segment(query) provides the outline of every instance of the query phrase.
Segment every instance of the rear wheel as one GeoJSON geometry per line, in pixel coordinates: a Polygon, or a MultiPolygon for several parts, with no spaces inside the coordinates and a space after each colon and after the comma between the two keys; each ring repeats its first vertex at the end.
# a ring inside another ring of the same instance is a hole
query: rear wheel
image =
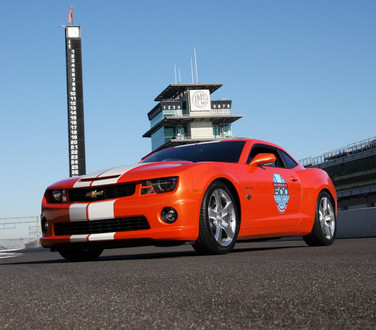
{"type": "Polygon", "coordinates": [[[331,197],[328,193],[323,191],[320,194],[317,201],[315,219],[314,223],[313,228],[310,234],[304,237],[305,242],[310,246],[325,246],[330,245],[334,242],[336,234],[336,219],[334,205],[332,201],[331,197]]]}
{"type": "Polygon", "coordinates": [[[93,248],[87,248],[85,249],[75,249],[59,250],[60,255],[66,259],[66,260],[75,262],[80,261],[93,261],[97,259],[103,251],[103,249],[93,248]]]}
{"type": "Polygon", "coordinates": [[[207,254],[224,254],[230,252],[235,245],[239,229],[239,217],[236,202],[229,188],[223,183],[219,181],[214,181],[209,187],[205,193],[202,201],[199,225],[199,238],[193,246],[197,252],[207,254]]]}

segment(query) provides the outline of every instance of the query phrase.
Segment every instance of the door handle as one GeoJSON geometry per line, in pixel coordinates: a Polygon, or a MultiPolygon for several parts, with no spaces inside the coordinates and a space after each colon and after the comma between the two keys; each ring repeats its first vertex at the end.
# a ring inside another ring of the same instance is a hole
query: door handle
{"type": "Polygon", "coordinates": [[[298,181],[298,179],[296,177],[292,176],[291,176],[290,180],[294,182],[298,181]]]}

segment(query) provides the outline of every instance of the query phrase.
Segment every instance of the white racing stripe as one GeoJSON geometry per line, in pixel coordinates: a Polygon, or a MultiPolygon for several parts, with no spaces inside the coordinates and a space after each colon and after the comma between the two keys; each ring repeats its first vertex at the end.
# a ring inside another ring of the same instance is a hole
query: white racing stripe
{"type": "MultiPolygon", "coordinates": [[[[80,221],[92,221],[108,219],[114,219],[114,208],[115,200],[109,201],[101,201],[89,203],[75,203],[69,206],[69,219],[71,222],[80,221]]],[[[126,173],[141,165],[132,165],[128,166],[118,167],[105,171],[101,171],[83,176],[81,179],[77,180],[73,187],[75,188],[97,186],[102,186],[112,184],[116,184],[119,178],[126,173]],[[82,178],[86,181],[81,181],[82,178]]],[[[84,242],[89,241],[110,240],[114,239],[115,232],[111,233],[107,233],[86,235],[73,235],[69,238],[71,242],[84,242]]]]}
{"type": "Polygon", "coordinates": [[[92,182],[92,186],[96,186],[103,185],[113,184],[117,183],[118,179],[123,175],[129,171],[139,166],[140,165],[127,165],[129,166],[124,166],[111,169],[99,175],[96,179],[101,178],[111,177],[111,178],[99,180],[96,180],[92,182]]]}
{"type": "Polygon", "coordinates": [[[94,241],[109,240],[113,240],[114,238],[115,232],[111,232],[113,233],[106,233],[96,234],[92,234],[88,236],[88,241],[94,241]]]}
{"type": "Polygon", "coordinates": [[[87,242],[87,239],[88,235],[86,234],[82,235],[71,235],[70,240],[70,242],[77,242],[75,243],[80,242],[87,242]]]}
{"type": "Polygon", "coordinates": [[[78,221],[86,221],[87,219],[87,206],[90,204],[86,203],[76,203],[69,206],[69,218],[71,222],[78,221]]]}
{"type": "Polygon", "coordinates": [[[16,257],[22,255],[22,253],[17,253],[14,251],[20,251],[17,249],[8,249],[6,250],[0,250],[0,259],[11,258],[16,257]]]}
{"type": "Polygon", "coordinates": [[[129,165],[113,168],[104,172],[98,176],[99,178],[118,175],[123,175],[129,171],[141,165],[139,165],[139,164],[137,165],[129,165]]]}
{"type": "Polygon", "coordinates": [[[84,187],[88,187],[91,185],[92,181],[104,172],[102,169],[101,171],[99,171],[82,176],[81,178],[77,180],[73,186],[75,188],[84,187]],[[80,181],[84,179],[86,181],[80,181]]]}
{"type": "Polygon", "coordinates": [[[112,240],[114,239],[114,234],[115,236],[116,232],[112,232],[110,233],[88,234],[80,235],[71,235],[70,240],[71,243],[76,243],[92,241],[112,240]]]}
{"type": "Polygon", "coordinates": [[[114,207],[115,199],[110,201],[97,202],[89,203],[77,203],[70,205],[69,210],[69,219],[71,222],[86,221],[91,221],[109,219],[114,219],[114,207]]]}
{"type": "Polygon", "coordinates": [[[118,179],[123,175],[129,171],[141,165],[129,165],[127,166],[123,166],[114,168],[104,171],[98,171],[84,176],[77,180],[73,186],[75,188],[83,187],[98,186],[113,184],[117,183],[118,179]]]}
{"type": "Polygon", "coordinates": [[[113,201],[109,201],[90,203],[88,207],[88,221],[97,220],[110,219],[114,219],[114,206],[115,200],[111,200],[113,201]]]}
{"type": "Polygon", "coordinates": [[[78,182],[77,180],[73,186],[75,188],[85,187],[89,187],[92,181],[85,181],[81,182],[79,179],[78,182]]]}
{"type": "MultiPolygon", "coordinates": [[[[98,202],[87,204],[89,203],[72,204],[69,209],[70,221],[85,221],[87,220],[92,221],[108,219],[114,219],[114,205],[115,201],[113,199],[112,201],[98,202]],[[88,217],[85,215],[88,214],[88,217]]],[[[74,235],[70,235],[70,242],[75,243],[91,241],[108,240],[113,240],[114,238],[115,232],[111,233],[94,234],[74,235]]]]}
{"type": "Polygon", "coordinates": [[[106,185],[117,183],[117,181],[119,177],[118,175],[117,177],[113,178],[99,180],[93,181],[91,183],[91,187],[97,186],[101,186],[106,185]]]}

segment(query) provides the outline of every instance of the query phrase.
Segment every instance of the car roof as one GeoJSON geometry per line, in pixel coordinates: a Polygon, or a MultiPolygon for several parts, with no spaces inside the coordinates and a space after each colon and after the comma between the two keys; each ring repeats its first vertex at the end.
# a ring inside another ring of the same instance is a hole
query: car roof
{"type": "MultiPolygon", "coordinates": [[[[243,137],[239,138],[228,138],[220,140],[209,141],[205,141],[187,144],[180,145],[167,148],[162,150],[181,148],[188,146],[207,144],[218,143],[223,143],[237,141],[242,141],[246,142],[248,146],[252,146],[256,144],[261,144],[266,145],[280,149],[286,151],[281,147],[280,146],[273,143],[258,139],[254,139],[243,137]]],[[[142,161],[161,150],[157,150],[159,151],[152,152],[143,157],[141,160],[142,161]]]]}

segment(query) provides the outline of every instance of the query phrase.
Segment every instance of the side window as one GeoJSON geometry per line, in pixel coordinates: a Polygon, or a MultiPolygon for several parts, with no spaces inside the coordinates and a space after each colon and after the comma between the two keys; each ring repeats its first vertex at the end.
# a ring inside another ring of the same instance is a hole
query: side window
{"type": "Polygon", "coordinates": [[[267,146],[261,145],[257,145],[252,148],[248,158],[247,163],[249,164],[253,158],[257,155],[261,153],[271,153],[276,156],[276,160],[274,163],[266,164],[266,166],[284,168],[285,166],[279,154],[277,149],[267,146]]]}
{"type": "Polygon", "coordinates": [[[296,161],[291,158],[288,154],[281,150],[280,151],[280,152],[284,160],[287,167],[287,168],[291,169],[297,166],[299,164],[296,161]]]}

